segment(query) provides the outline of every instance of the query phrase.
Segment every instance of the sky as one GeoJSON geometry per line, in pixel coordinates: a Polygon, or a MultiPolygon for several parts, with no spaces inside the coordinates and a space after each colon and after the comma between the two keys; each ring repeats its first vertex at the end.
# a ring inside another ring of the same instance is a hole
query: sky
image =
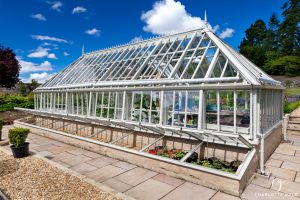
{"type": "Polygon", "coordinates": [[[29,82],[33,79],[43,82],[63,69],[69,64],[81,56],[83,44],[86,52],[97,50],[134,41],[145,39],[155,36],[168,34],[203,27],[205,10],[210,28],[221,38],[238,51],[238,46],[244,35],[245,30],[258,19],[268,20],[272,13],[277,13],[280,18],[281,12],[281,7],[285,1],[281,0],[216,0],[212,1],[196,0],[126,0],[111,0],[107,1],[94,0],[0,0],[0,44],[6,47],[10,47],[16,54],[21,66],[20,79],[24,82],[29,82]]]}

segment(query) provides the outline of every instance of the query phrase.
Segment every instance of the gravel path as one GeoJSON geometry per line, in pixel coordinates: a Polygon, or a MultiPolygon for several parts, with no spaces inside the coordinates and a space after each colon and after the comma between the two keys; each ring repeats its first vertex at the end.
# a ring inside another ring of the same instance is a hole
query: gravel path
{"type": "Polygon", "coordinates": [[[38,158],[31,156],[20,159],[15,159],[11,156],[4,153],[5,152],[0,151],[0,188],[5,195],[12,199],[28,199],[32,200],[37,199],[69,199],[84,199],[119,200],[114,195],[100,190],[99,188],[84,181],[61,170],[38,158]]]}

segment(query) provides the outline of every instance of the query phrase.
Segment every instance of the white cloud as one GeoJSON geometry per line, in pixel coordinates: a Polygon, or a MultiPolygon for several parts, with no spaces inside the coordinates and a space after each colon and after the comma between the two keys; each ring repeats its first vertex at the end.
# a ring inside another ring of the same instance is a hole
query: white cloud
{"type": "MultiPolygon", "coordinates": [[[[175,33],[199,28],[204,27],[205,23],[200,17],[194,17],[186,11],[185,6],[181,4],[182,3],[177,1],[171,0],[163,0],[155,3],[152,9],[142,14],[141,19],[147,24],[142,28],[146,31],[155,34],[159,34],[163,35],[175,33]]],[[[208,27],[212,30],[216,28],[213,28],[208,23],[208,27]]]]}
{"type": "Polygon", "coordinates": [[[77,14],[86,12],[88,10],[86,8],[79,6],[78,6],[74,8],[72,12],[72,14],[77,14]]]}
{"type": "Polygon", "coordinates": [[[69,53],[68,52],[64,52],[63,55],[65,56],[69,56],[69,53]]]}
{"type": "Polygon", "coordinates": [[[19,59],[19,63],[21,67],[20,73],[26,73],[42,71],[49,71],[53,70],[53,66],[52,65],[49,61],[45,61],[40,64],[35,63],[26,61],[19,59]]]}
{"type": "Polygon", "coordinates": [[[47,52],[51,49],[40,47],[38,47],[35,51],[27,55],[27,57],[32,58],[42,58],[48,56],[49,53],[47,52]]]}
{"type": "Polygon", "coordinates": [[[47,1],[47,3],[51,5],[51,9],[52,9],[58,12],[61,12],[61,8],[63,5],[61,1],[52,1],[54,2],[50,1],[47,1]]]}
{"type": "Polygon", "coordinates": [[[54,53],[50,53],[47,57],[51,59],[57,59],[56,55],[54,53]]]}
{"type": "Polygon", "coordinates": [[[46,21],[46,19],[42,14],[38,13],[39,14],[35,14],[31,16],[31,17],[40,21],[46,21]]]}
{"type": "Polygon", "coordinates": [[[131,40],[129,41],[133,43],[138,42],[143,40],[142,36],[137,36],[135,37],[131,40]]]}
{"type": "Polygon", "coordinates": [[[230,28],[227,28],[221,32],[219,36],[222,40],[223,39],[227,38],[232,37],[233,33],[234,33],[234,29],[230,28]]]}
{"type": "Polygon", "coordinates": [[[34,35],[30,36],[34,39],[39,40],[45,41],[44,40],[57,42],[64,43],[69,43],[67,40],[55,37],[46,36],[40,35],[34,35]]]}
{"type": "Polygon", "coordinates": [[[95,37],[99,37],[100,35],[100,30],[99,30],[95,28],[87,30],[84,32],[89,35],[94,35],[95,37]]]}
{"type": "Polygon", "coordinates": [[[50,46],[57,47],[58,45],[57,44],[53,44],[48,42],[45,42],[40,45],[42,46],[50,46]]]}
{"type": "Polygon", "coordinates": [[[32,79],[36,80],[39,83],[43,83],[47,80],[48,80],[57,73],[48,74],[47,72],[43,72],[41,73],[35,73],[29,74],[31,75],[27,78],[22,78],[22,82],[27,83],[31,82],[32,79]]]}

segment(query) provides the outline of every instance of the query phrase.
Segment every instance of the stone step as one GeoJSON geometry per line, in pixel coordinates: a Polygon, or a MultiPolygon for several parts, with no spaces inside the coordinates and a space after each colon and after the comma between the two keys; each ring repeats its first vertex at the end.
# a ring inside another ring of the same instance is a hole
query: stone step
{"type": "Polygon", "coordinates": [[[300,133],[300,128],[294,128],[290,127],[292,128],[288,127],[287,130],[294,131],[299,131],[299,135],[300,133]]]}
{"type": "Polygon", "coordinates": [[[290,119],[288,123],[291,124],[300,124],[300,121],[296,121],[292,120],[292,122],[290,119]]]}

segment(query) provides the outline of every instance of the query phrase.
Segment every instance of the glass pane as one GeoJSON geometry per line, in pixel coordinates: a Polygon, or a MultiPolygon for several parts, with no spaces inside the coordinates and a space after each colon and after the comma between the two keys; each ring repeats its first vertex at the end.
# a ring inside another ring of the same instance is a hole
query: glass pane
{"type": "Polygon", "coordinates": [[[176,91],[175,94],[175,98],[174,115],[174,126],[184,126],[185,117],[185,113],[186,97],[186,92],[184,91],[176,91]]]}
{"type": "Polygon", "coordinates": [[[164,93],[164,97],[163,112],[163,124],[166,125],[172,125],[172,121],[173,107],[173,92],[169,91],[167,91],[164,93]]]}
{"type": "Polygon", "coordinates": [[[139,123],[140,119],[140,115],[141,101],[141,97],[142,93],[140,92],[135,92],[133,95],[133,107],[131,120],[134,121],[138,121],[139,123]]]}
{"type": "Polygon", "coordinates": [[[206,94],[206,123],[209,124],[217,124],[217,114],[218,110],[217,101],[217,96],[216,91],[207,91],[206,94]]]}
{"type": "Polygon", "coordinates": [[[232,91],[220,91],[220,124],[222,125],[226,125],[233,126],[234,124],[234,92],[232,91]]]}
{"type": "Polygon", "coordinates": [[[160,92],[152,92],[152,98],[151,111],[152,109],[151,116],[151,123],[157,123],[155,124],[159,123],[160,111],[159,113],[160,105],[160,92]]]}
{"type": "Polygon", "coordinates": [[[250,91],[237,91],[237,126],[240,127],[249,127],[250,121],[250,91]]]}
{"type": "Polygon", "coordinates": [[[144,122],[149,122],[150,110],[151,97],[150,92],[143,92],[142,99],[141,117],[141,121],[144,122]]]}
{"type": "Polygon", "coordinates": [[[188,96],[187,111],[186,126],[192,128],[197,128],[198,124],[198,120],[199,104],[199,91],[190,91],[189,93],[188,91],[188,96]]]}

